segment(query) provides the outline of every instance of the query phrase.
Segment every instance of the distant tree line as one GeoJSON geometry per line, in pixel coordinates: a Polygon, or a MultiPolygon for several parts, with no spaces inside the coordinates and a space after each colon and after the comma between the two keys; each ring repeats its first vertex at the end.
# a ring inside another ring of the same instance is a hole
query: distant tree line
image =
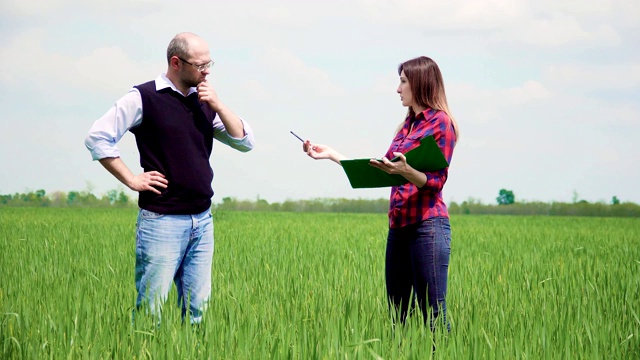
{"type": "Polygon", "coordinates": [[[136,206],[136,202],[131,202],[129,196],[121,189],[117,190],[115,189],[107,192],[99,198],[89,191],[73,191],[67,192],[57,191],[47,195],[44,190],[38,190],[34,192],[9,194],[10,195],[0,195],[0,207],[4,206],[29,207],[109,207],[113,206],[120,207],[136,206]]]}
{"type": "MultiPolygon", "coordinates": [[[[489,214],[516,215],[579,216],[622,217],[640,217],[640,205],[629,202],[621,202],[615,195],[609,203],[600,202],[590,203],[584,200],[579,200],[575,194],[573,203],[551,202],[552,203],[516,201],[512,190],[501,189],[496,200],[497,204],[484,204],[478,200],[470,198],[460,203],[453,201],[447,204],[450,214],[455,215],[470,214],[474,215],[489,214]]],[[[213,204],[212,211],[243,211],[324,212],[367,213],[386,213],[388,209],[388,199],[365,199],[321,198],[305,200],[292,200],[270,203],[259,197],[255,200],[241,200],[231,197],[224,197],[221,203],[213,204]]],[[[47,195],[43,189],[27,193],[18,193],[11,195],[0,195],[0,207],[20,206],[31,207],[137,207],[137,199],[131,199],[121,188],[109,191],[100,197],[95,196],[90,190],[85,191],[55,192],[47,195]]]]}
{"type": "Polygon", "coordinates": [[[472,198],[460,203],[453,202],[448,204],[449,214],[470,214],[479,215],[483,214],[506,215],[537,215],[560,216],[587,216],[610,217],[640,217],[640,205],[631,202],[623,203],[620,202],[609,204],[602,202],[590,203],[584,200],[574,203],[550,202],[552,203],[538,202],[516,202],[506,205],[484,204],[472,198]]]}
{"type": "Polygon", "coordinates": [[[259,198],[255,201],[245,200],[239,200],[229,197],[224,197],[221,204],[214,204],[215,210],[228,211],[274,211],[297,212],[341,212],[364,213],[386,213],[388,209],[389,203],[388,199],[361,199],[329,198],[321,198],[306,200],[287,200],[281,203],[269,203],[265,200],[259,198]]]}

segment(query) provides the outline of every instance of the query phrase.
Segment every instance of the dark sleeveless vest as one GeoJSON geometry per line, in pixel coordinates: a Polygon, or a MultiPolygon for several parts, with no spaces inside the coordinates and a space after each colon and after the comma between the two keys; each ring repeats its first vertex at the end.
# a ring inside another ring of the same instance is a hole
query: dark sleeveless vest
{"type": "Polygon", "coordinates": [[[156,91],[154,80],[134,87],[139,90],[142,101],[142,120],[139,126],[129,129],[135,136],[140,156],[140,164],[145,172],[157,171],[165,175],[169,185],[166,189],[158,188],[162,193],[158,195],[150,191],[139,192],[138,204],[140,208],[163,214],[194,214],[203,212],[211,207],[213,171],[209,161],[213,145],[213,120],[217,114],[208,105],[199,102],[197,92],[185,97],[169,88],[156,91]]]}

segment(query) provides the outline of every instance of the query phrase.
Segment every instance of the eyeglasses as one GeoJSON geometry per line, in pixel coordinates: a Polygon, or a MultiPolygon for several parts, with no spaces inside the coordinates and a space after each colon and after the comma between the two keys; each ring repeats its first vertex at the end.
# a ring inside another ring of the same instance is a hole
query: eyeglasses
{"type": "Polygon", "coordinates": [[[185,63],[194,67],[198,70],[197,71],[201,72],[206,70],[214,65],[214,61],[212,60],[204,64],[198,65],[191,63],[185,60],[180,57],[178,57],[178,59],[185,63]]]}

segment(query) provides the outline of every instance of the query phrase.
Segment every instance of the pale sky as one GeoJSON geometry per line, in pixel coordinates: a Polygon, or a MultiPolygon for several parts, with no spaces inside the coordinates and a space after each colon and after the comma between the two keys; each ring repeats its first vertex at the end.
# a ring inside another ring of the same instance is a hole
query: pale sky
{"type": "MultiPolygon", "coordinates": [[[[253,126],[257,146],[250,153],[241,153],[215,142],[211,163],[215,172],[213,201],[219,204],[224,196],[253,200],[259,197],[270,202],[319,198],[387,198],[390,188],[352,189],[342,169],[331,162],[308,159],[289,130],[315,142],[328,144],[349,157],[381,157],[386,151],[396,126],[406,113],[395,90],[398,84],[397,65],[422,54],[436,60],[443,73],[449,104],[461,131],[443,194],[446,202],[474,199],[493,204],[501,188],[513,190],[517,200],[571,202],[575,192],[580,200],[609,202],[614,194],[622,201],[640,202],[640,1],[470,0],[436,1],[421,0],[273,1],[55,0],[0,0],[0,110],[0,194],[34,191],[91,191],[98,196],[123,186],[93,159],[83,143],[90,125],[133,86],[151,80],[166,70],[166,47],[174,34],[188,30],[202,36],[209,44],[215,64],[209,77],[223,102],[253,126]]],[[[134,136],[129,132],[119,144],[124,162],[136,173],[141,172],[134,136]]]]}

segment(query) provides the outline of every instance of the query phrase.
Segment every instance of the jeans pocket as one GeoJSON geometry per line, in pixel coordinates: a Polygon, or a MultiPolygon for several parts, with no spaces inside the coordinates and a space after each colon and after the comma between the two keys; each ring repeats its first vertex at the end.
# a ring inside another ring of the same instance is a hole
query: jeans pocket
{"type": "Polygon", "coordinates": [[[450,234],[445,233],[444,236],[444,244],[446,249],[450,252],[451,250],[451,238],[450,234]]]}
{"type": "Polygon", "coordinates": [[[435,242],[437,234],[435,225],[434,220],[430,218],[425,220],[420,223],[415,230],[416,238],[417,243],[426,244],[431,244],[435,242]]]}
{"type": "Polygon", "coordinates": [[[450,223],[447,218],[446,220],[444,217],[441,221],[439,221],[440,230],[442,234],[444,241],[445,246],[450,252],[451,244],[451,232],[450,223]]]}
{"type": "Polygon", "coordinates": [[[141,209],[140,214],[141,218],[145,220],[149,220],[158,219],[164,216],[163,214],[158,213],[143,209],[141,209]]]}

